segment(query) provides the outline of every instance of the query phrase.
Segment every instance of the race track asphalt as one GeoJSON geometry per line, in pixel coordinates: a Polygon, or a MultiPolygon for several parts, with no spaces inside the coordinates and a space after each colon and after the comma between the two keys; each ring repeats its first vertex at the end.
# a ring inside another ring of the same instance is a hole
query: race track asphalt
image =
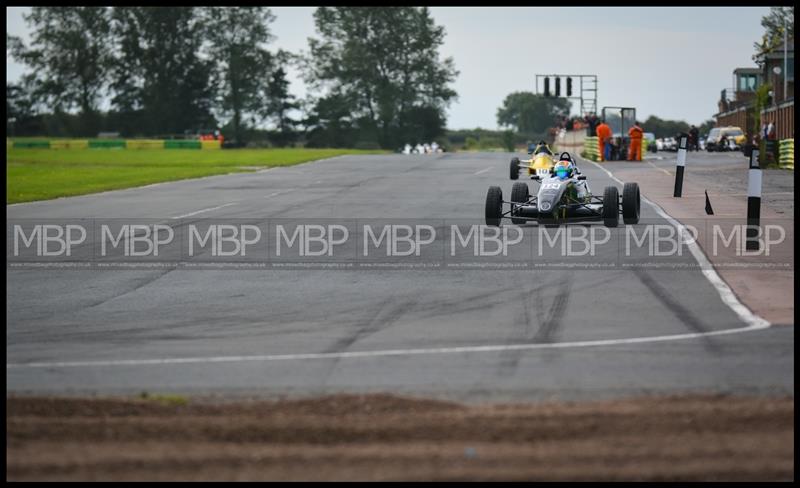
{"type": "MultiPolygon", "coordinates": [[[[177,392],[194,394],[301,395],[338,392],[389,392],[474,401],[603,399],[630,395],[705,392],[794,395],[792,325],[718,335],[712,333],[747,327],[699,269],[382,269],[336,270],[314,269],[239,269],[75,270],[7,268],[7,393],[98,393],[177,392]],[[502,346],[533,345],[517,349],[502,346]],[[638,342],[638,338],[664,338],[638,342]]],[[[44,202],[7,206],[7,219],[69,219],[136,218],[295,219],[467,219],[482,223],[487,187],[498,184],[509,197],[508,153],[456,153],[436,155],[350,156],[254,173],[220,176],[44,202]]],[[[581,166],[596,194],[615,182],[594,165],[581,166]]],[[[664,222],[653,209],[642,203],[642,219],[664,222]]]]}

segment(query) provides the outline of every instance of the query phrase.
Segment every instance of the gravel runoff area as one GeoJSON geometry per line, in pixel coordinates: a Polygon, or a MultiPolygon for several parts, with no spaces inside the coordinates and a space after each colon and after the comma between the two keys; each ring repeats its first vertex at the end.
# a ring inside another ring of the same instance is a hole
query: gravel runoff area
{"type": "Polygon", "coordinates": [[[146,399],[7,396],[7,480],[593,480],[794,480],[794,399],[709,395],[652,397],[585,403],[488,404],[471,405],[379,394],[277,400],[152,397],[146,399]]]}

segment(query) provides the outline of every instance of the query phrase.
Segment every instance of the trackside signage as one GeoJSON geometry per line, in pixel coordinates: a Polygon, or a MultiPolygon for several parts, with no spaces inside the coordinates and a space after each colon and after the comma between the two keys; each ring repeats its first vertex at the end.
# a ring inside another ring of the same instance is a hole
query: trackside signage
{"type": "Polygon", "coordinates": [[[489,226],[480,221],[457,219],[252,219],[131,219],[7,220],[7,268],[76,268],[121,269],[161,267],[193,269],[225,268],[248,269],[618,269],[637,267],[688,269],[700,267],[690,248],[697,245],[706,254],[712,267],[726,267],[794,270],[793,238],[794,222],[790,219],[761,220],[758,226],[749,226],[740,219],[707,219],[682,222],[680,227],[659,219],[614,227],[597,224],[542,225],[538,224],[489,226]],[[758,249],[752,251],[747,244],[752,235],[758,239],[758,249]]]}

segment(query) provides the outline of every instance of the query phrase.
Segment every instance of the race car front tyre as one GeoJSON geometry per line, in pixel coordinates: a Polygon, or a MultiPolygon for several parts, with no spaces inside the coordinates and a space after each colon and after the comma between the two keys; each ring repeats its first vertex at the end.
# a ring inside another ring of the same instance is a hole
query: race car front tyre
{"type": "Polygon", "coordinates": [[[602,217],[606,227],[617,227],[619,214],[619,200],[618,189],[614,186],[609,186],[605,188],[603,198],[602,217]]]}
{"type": "MultiPolygon", "coordinates": [[[[515,182],[512,188],[511,197],[511,201],[517,203],[523,204],[527,202],[529,198],[529,189],[527,183],[523,182],[515,182]]],[[[524,224],[526,220],[512,217],[512,223],[519,225],[524,224]]]]}
{"type": "Polygon", "coordinates": [[[500,187],[496,186],[491,186],[487,193],[485,210],[486,224],[488,226],[499,226],[500,224],[502,213],[502,191],[500,187]]]}
{"type": "Polygon", "coordinates": [[[625,183],[623,187],[622,204],[622,208],[623,222],[628,225],[638,224],[640,213],[640,195],[639,188],[637,183],[625,183]]]}
{"type": "Polygon", "coordinates": [[[519,179],[519,167],[520,163],[519,158],[515,157],[511,159],[510,166],[510,179],[515,180],[519,179]]]}

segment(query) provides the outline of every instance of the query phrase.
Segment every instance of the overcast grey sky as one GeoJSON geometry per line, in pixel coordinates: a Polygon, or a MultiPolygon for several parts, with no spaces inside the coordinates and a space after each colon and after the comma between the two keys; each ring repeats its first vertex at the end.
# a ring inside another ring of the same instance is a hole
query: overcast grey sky
{"type": "MultiPolygon", "coordinates": [[[[701,123],[715,113],[720,90],[731,87],[733,68],[752,66],[753,44],[762,36],[761,17],[769,12],[769,7],[640,8],[623,7],[430,7],[436,23],[445,27],[446,35],[440,55],[453,58],[460,74],[453,86],[460,96],[448,109],[448,128],[497,128],[496,112],[506,95],[515,91],[534,91],[534,75],[539,74],[562,73],[597,74],[599,87],[598,106],[633,106],[642,120],[651,115],[669,119],[682,119],[690,123],[701,123]]],[[[308,51],[307,37],[316,36],[313,20],[314,7],[272,7],[276,20],[270,25],[276,38],[271,47],[295,52],[308,51]]],[[[7,7],[7,33],[27,39],[27,27],[21,17],[27,7],[7,7]]],[[[305,88],[298,72],[290,70],[291,91],[299,97],[305,96],[305,88]]],[[[7,56],[7,81],[16,81],[25,69],[7,56]]]]}

